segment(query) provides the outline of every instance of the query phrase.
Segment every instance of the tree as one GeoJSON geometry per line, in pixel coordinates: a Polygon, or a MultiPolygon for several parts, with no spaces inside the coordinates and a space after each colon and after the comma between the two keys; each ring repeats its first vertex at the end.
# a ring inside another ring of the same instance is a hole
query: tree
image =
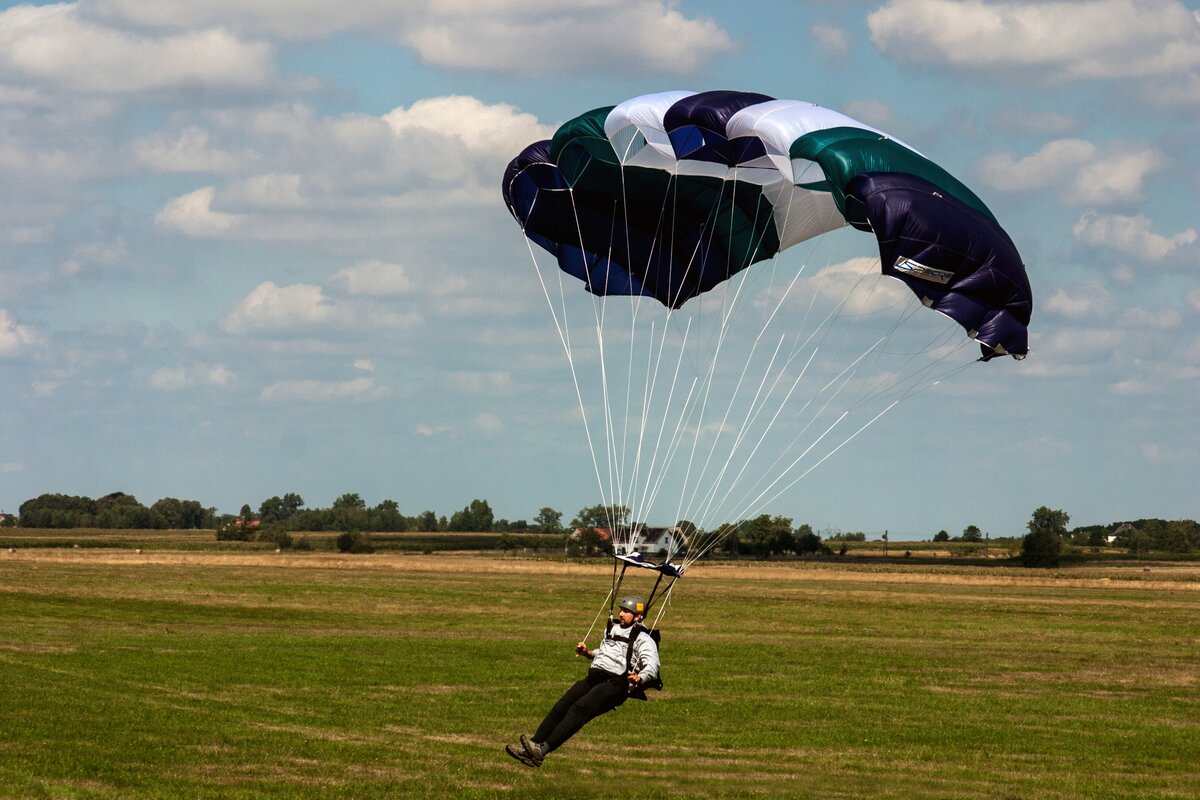
{"type": "Polygon", "coordinates": [[[1035,510],[1027,526],[1029,531],[1022,541],[1022,562],[1025,566],[1036,567],[1058,567],[1062,549],[1062,537],[1066,535],[1069,516],[1066,512],[1042,506],[1035,510]]]}
{"type": "Polygon", "coordinates": [[[690,549],[694,544],[698,544],[703,533],[693,522],[685,519],[677,521],[675,528],[683,540],[685,549],[690,549]]]}
{"type": "Polygon", "coordinates": [[[451,515],[448,525],[448,530],[456,532],[489,532],[493,529],[494,519],[493,512],[486,500],[475,499],[465,508],[451,515]]]}
{"type": "Polygon", "coordinates": [[[358,493],[345,493],[337,498],[331,507],[332,516],[334,520],[334,526],[344,531],[360,531],[367,526],[366,502],[358,493]]]}
{"type": "Polygon", "coordinates": [[[562,513],[550,507],[542,507],[532,521],[535,529],[543,533],[560,533],[562,530],[562,513]]]}
{"type": "Polygon", "coordinates": [[[795,550],[798,555],[802,555],[818,553],[827,548],[821,541],[820,537],[815,533],[809,524],[805,523],[795,529],[795,550]]]}
{"type": "Polygon", "coordinates": [[[948,542],[950,539],[950,534],[945,530],[943,529],[938,531],[933,538],[933,542],[948,542]]]}
{"type": "Polygon", "coordinates": [[[303,499],[298,494],[292,493],[286,493],[283,497],[275,496],[270,498],[262,503],[259,510],[259,517],[264,524],[284,522],[291,518],[305,504],[303,499]]]}
{"type": "Polygon", "coordinates": [[[597,505],[581,509],[570,524],[572,528],[589,528],[593,527],[608,528],[619,528],[627,525],[630,509],[623,505],[611,505],[597,504],[597,505]]]}
{"type": "Polygon", "coordinates": [[[438,530],[438,518],[435,512],[431,510],[427,510],[420,513],[417,518],[416,525],[416,529],[421,532],[434,532],[438,530]]]}
{"type": "Polygon", "coordinates": [[[587,527],[580,530],[578,536],[571,536],[571,542],[585,555],[590,556],[600,552],[609,552],[610,542],[603,537],[595,527],[587,527]]]}
{"type": "Polygon", "coordinates": [[[162,516],[143,505],[132,495],[121,492],[115,492],[97,499],[95,525],[98,527],[114,529],[129,529],[166,528],[166,523],[162,516]]]}
{"type": "Polygon", "coordinates": [[[366,510],[366,504],[362,497],[356,493],[347,493],[338,497],[334,502],[332,506],[333,510],[351,509],[356,510],[366,510]]]}
{"type": "Polygon", "coordinates": [[[770,554],[789,552],[795,549],[795,539],[792,529],[792,519],[776,515],[773,519],[770,515],[764,514],[741,524],[741,539],[750,546],[755,554],[762,558],[767,558],[770,554]]]}
{"type": "Polygon", "coordinates": [[[60,494],[43,494],[21,504],[18,511],[21,526],[29,528],[64,528],[85,527],[93,525],[96,512],[96,501],[84,496],[72,496],[60,494]]]}
{"type": "Polygon", "coordinates": [[[381,531],[404,531],[408,529],[410,521],[400,513],[399,506],[396,501],[388,499],[383,501],[370,511],[370,526],[372,530],[381,531]]]}
{"type": "Polygon", "coordinates": [[[1129,537],[1129,548],[1133,553],[1135,557],[1141,557],[1143,553],[1149,550],[1150,538],[1146,532],[1141,530],[1134,530],[1129,537]]]}
{"type": "Polygon", "coordinates": [[[962,541],[967,542],[980,542],[983,538],[981,529],[972,523],[966,527],[962,532],[962,541]]]}

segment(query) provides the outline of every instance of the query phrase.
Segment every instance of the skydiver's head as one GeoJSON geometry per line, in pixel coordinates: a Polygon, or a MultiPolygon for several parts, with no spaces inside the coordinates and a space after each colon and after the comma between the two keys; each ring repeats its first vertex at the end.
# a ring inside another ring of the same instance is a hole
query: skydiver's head
{"type": "Polygon", "coordinates": [[[620,601],[619,605],[618,620],[622,626],[627,626],[639,621],[644,617],[646,606],[646,600],[639,596],[627,596],[620,601]]]}

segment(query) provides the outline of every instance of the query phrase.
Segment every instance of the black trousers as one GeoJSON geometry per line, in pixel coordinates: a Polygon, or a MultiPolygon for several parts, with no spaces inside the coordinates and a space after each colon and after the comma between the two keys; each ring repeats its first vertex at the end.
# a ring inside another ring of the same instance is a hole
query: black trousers
{"type": "Polygon", "coordinates": [[[621,705],[628,698],[628,685],[625,675],[616,675],[592,668],[585,677],[572,685],[552,708],[532,737],[534,741],[543,744],[546,753],[556,749],[574,735],[589,721],[621,705]]]}

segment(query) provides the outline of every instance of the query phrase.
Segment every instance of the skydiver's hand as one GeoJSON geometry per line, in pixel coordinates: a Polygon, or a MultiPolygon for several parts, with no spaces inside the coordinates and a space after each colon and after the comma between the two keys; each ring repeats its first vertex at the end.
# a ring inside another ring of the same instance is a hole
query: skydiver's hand
{"type": "Polygon", "coordinates": [[[593,659],[593,655],[584,642],[581,641],[576,644],[575,649],[576,653],[589,659],[593,659]]]}
{"type": "Polygon", "coordinates": [[[635,686],[640,684],[642,680],[639,674],[634,671],[628,673],[627,679],[630,684],[635,686]]]}

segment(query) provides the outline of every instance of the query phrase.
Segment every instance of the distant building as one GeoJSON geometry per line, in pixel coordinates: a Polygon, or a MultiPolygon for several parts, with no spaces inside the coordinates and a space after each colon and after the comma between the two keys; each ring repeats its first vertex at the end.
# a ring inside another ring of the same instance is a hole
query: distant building
{"type": "MultiPolygon", "coordinates": [[[[637,525],[627,534],[622,533],[620,538],[624,539],[628,535],[628,540],[624,541],[612,548],[616,555],[626,555],[636,552],[649,557],[660,557],[685,551],[688,543],[683,531],[677,527],[656,527],[637,525]]],[[[611,530],[605,527],[575,528],[567,538],[566,551],[588,551],[589,546],[593,548],[602,547],[613,541],[611,530]]]]}
{"type": "Polygon", "coordinates": [[[1114,544],[1119,540],[1129,541],[1129,539],[1136,530],[1131,523],[1126,522],[1121,525],[1111,534],[1105,536],[1106,543],[1110,545],[1114,544]]]}

